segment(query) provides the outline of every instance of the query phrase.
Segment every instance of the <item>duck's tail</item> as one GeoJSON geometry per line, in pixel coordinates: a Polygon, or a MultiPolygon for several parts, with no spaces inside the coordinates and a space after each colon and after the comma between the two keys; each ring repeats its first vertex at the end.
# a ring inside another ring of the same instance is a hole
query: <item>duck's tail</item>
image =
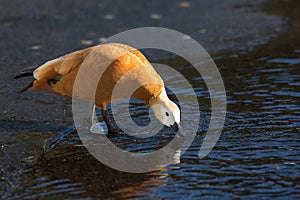
{"type": "Polygon", "coordinates": [[[34,70],[38,67],[29,67],[31,68],[26,68],[22,70],[24,71],[20,71],[22,72],[13,78],[16,79],[17,79],[29,76],[33,76],[33,74],[34,70]]]}
{"type": "MultiPolygon", "coordinates": [[[[26,68],[22,71],[21,72],[21,73],[15,76],[14,79],[19,79],[25,77],[29,77],[29,76],[33,77],[33,74],[34,70],[38,67],[29,67],[31,68],[26,68]]],[[[34,79],[32,82],[20,90],[16,92],[18,92],[21,93],[26,91],[30,89],[32,86],[33,88],[34,79]]]]}

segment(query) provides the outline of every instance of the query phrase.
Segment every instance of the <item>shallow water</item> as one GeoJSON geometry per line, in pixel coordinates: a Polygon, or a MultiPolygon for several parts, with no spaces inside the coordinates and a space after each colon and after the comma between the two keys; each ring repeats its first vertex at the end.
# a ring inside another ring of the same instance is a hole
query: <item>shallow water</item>
{"type": "MultiPolygon", "coordinates": [[[[295,199],[300,197],[299,187],[300,173],[299,167],[300,161],[299,135],[300,123],[299,86],[300,82],[299,63],[300,53],[298,57],[283,58],[268,58],[259,57],[250,64],[238,58],[232,59],[225,63],[227,68],[220,67],[223,78],[225,82],[228,102],[228,108],[226,122],[221,136],[217,144],[208,156],[200,160],[197,155],[210,117],[209,100],[206,89],[202,87],[197,88],[202,118],[200,128],[194,142],[181,158],[180,161],[152,173],[134,174],[120,172],[105,166],[92,157],[82,144],[76,132],[71,129],[66,130],[68,134],[61,133],[52,147],[45,147],[48,151],[40,157],[37,163],[29,164],[22,176],[22,184],[18,186],[14,193],[13,198],[22,198],[26,199],[37,198],[82,198],[86,199],[97,198],[182,198],[257,198],[284,198],[295,199]],[[240,67],[235,67],[236,63],[240,67]]],[[[123,133],[116,137],[110,139],[120,147],[132,151],[152,151],[163,145],[173,138],[172,131],[164,128],[164,133],[150,139],[142,140],[136,139],[123,133]]],[[[148,112],[148,108],[137,102],[133,102],[132,111],[136,121],[145,121],[145,116],[148,112]]],[[[180,66],[183,71],[190,68],[180,66]]]]}

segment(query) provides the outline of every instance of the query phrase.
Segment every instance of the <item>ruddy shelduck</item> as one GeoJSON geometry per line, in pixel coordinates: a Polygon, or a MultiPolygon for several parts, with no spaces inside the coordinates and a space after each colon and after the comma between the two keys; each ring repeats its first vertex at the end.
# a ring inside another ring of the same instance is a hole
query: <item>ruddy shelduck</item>
{"type": "MultiPolygon", "coordinates": [[[[180,111],[176,104],[169,99],[166,92],[162,78],[158,74],[150,63],[142,53],[138,50],[125,44],[113,43],[106,43],[70,53],[56,59],[49,61],[42,65],[36,68],[26,69],[14,78],[16,79],[28,76],[33,76],[34,80],[19,92],[23,92],[29,90],[45,90],[58,95],[74,98],[73,92],[75,80],[80,68],[84,65],[86,66],[92,63],[90,67],[96,67],[96,70],[102,70],[103,74],[99,80],[94,99],[90,100],[101,110],[102,117],[107,126],[109,133],[115,132],[109,120],[106,105],[126,97],[121,95],[117,98],[112,98],[112,93],[117,83],[129,72],[133,72],[128,78],[123,80],[122,85],[136,83],[141,85],[133,92],[130,98],[138,99],[150,106],[158,120],[163,124],[172,128],[177,132],[180,128],[180,111]],[[113,59],[108,65],[102,61],[113,59]]],[[[78,100],[86,101],[84,94],[77,96],[78,100]]],[[[85,77],[87,82],[91,77],[85,77]]]]}

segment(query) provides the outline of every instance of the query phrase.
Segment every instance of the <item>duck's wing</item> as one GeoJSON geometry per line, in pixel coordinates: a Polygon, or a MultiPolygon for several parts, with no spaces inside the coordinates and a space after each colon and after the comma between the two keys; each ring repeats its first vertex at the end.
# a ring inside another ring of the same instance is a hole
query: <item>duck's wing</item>
{"type": "Polygon", "coordinates": [[[64,76],[70,73],[78,68],[84,60],[85,58],[94,47],[89,48],[78,51],[65,55],[53,60],[49,61],[38,67],[24,69],[21,73],[13,78],[17,79],[29,76],[33,76],[35,80],[34,80],[28,85],[18,92],[24,92],[28,90],[47,90],[53,92],[52,85],[58,82],[64,76]]]}
{"type": "Polygon", "coordinates": [[[60,75],[63,76],[68,74],[79,67],[86,57],[91,51],[94,48],[92,47],[90,48],[89,48],[74,52],[63,56],[53,60],[47,62],[36,69],[34,70],[33,74],[34,78],[38,80],[47,79],[47,80],[55,78],[60,75]]]}

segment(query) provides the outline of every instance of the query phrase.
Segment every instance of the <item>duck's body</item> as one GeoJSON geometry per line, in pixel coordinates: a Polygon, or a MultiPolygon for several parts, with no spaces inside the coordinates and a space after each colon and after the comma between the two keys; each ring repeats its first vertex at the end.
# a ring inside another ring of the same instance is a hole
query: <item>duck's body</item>
{"type": "Polygon", "coordinates": [[[172,116],[171,124],[167,124],[166,120],[161,112],[167,112],[156,110],[162,108],[155,108],[154,112],[160,121],[162,121],[165,125],[172,126],[173,122],[179,125],[180,116],[179,109],[174,103],[170,101],[166,94],[163,81],[149,62],[141,52],[134,48],[123,44],[111,43],[99,45],[71,53],[53,60],[47,62],[34,70],[26,70],[15,78],[20,78],[25,76],[32,75],[35,79],[32,84],[20,91],[33,90],[45,90],[63,96],[76,98],[82,101],[92,101],[102,110],[103,117],[110,132],[112,128],[106,114],[106,105],[111,102],[126,98],[128,98],[128,94],[123,94],[120,92],[112,97],[113,90],[119,81],[124,85],[135,84],[140,86],[132,93],[131,98],[138,99],[151,106],[159,103],[171,113],[175,112],[177,116],[172,116]],[[80,70],[81,77],[87,84],[87,85],[81,88],[76,88],[77,95],[73,95],[73,87],[79,71],[83,66],[95,73],[102,71],[102,77],[93,77],[99,80],[94,99],[86,91],[88,82],[91,77],[91,73],[82,73],[80,70]]]}

